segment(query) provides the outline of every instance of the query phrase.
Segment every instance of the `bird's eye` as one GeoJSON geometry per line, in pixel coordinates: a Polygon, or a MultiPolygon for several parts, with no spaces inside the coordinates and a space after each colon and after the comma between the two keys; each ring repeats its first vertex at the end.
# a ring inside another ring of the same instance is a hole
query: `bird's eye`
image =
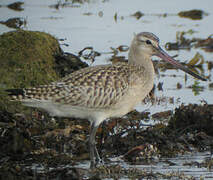
{"type": "Polygon", "coordinates": [[[146,40],[146,44],[151,45],[152,44],[150,40],[146,40]]]}

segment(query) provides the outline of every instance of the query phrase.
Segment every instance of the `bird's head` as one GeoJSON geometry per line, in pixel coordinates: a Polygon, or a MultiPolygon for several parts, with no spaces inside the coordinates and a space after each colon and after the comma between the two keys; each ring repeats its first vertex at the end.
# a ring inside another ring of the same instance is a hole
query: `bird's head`
{"type": "MultiPolygon", "coordinates": [[[[159,42],[159,38],[155,35],[153,33],[147,32],[142,32],[137,34],[136,34],[132,42],[130,49],[130,54],[129,58],[134,58],[138,60],[148,61],[151,60],[151,56],[157,56],[169,63],[173,65],[177,68],[201,80],[205,81],[207,80],[203,77],[197,74],[192,71],[175,60],[170,56],[160,47],[159,42]],[[140,58],[135,58],[135,57],[139,57],[140,58]]],[[[146,63],[148,62],[144,62],[142,63],[146,63]]]]}

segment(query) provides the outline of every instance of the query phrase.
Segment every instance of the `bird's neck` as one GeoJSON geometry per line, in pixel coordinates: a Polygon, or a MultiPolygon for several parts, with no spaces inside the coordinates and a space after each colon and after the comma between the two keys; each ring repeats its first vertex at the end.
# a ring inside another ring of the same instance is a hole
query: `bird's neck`
{"type": "Polygon", "coordinates": [[[152,63],[151,57],[142,51],[135,52],[137,51],[133,48],[130,48],[128,60],[128,63],[132,65],[141,66],[144,68],[148,75],[151,79],[154,79],[154,72],[155,74],[154,70],[153,61],[152,63]]]}

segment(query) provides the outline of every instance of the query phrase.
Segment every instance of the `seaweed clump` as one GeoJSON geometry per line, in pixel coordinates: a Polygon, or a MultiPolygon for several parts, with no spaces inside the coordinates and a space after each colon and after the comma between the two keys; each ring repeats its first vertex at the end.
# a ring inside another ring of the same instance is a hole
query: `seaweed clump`
{"type": "Polygon", "coordinates": [[[26,23],[26,19],[17,17],[13,17],[15,18],[11,18],[5,21],[0,21],[0,24],[3,24],[10,28],[21,29],[22,26],[26,25],[27,21],[26,23]]]}
{"type": "Polygon", "coordinates": [[[178,133],[191,132],[205,132],[207,135],[212,136],[213,136],[213,105],[207,105],[207,104],[202,106],[195,104],[191,104],[187,106],[185,106],[183,105],[176,109],[175,112],[175,113],[171,118],[168,125],[168,129],[175,131],[178,133]]]}
{"type": "Polygon", "coordinates": [[[22,11],[25,9],[21,6],[25,3],[23,2],[15,2],[10,4],[7,6],[7,7],[15,11],[22,11]]]}
{"type": "Polygon", "coordinates": [[[208,14],[201,10],[193,9],[195,10],[183,11],[182,11],[177,14],[181,17],[185,18],[189,18],[193,20],[199,20],[203,18],[203,15],[207,15],[208,14]]]}

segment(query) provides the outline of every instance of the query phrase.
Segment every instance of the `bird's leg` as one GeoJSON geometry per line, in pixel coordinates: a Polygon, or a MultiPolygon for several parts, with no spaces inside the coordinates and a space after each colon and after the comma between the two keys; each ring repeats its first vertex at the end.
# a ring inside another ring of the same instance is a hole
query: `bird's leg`
{"type": "Polygon", "coordinates": [[[102,161],[98,152],[96,145],[95,146],[95,150],[94,148],[95,152],[94,150],[96,161],[96,163],[98,163],[102,161]]]}
{"type": "Polygon", "coordinates": [[[95,124],[95,121],[94,121],[91,126],[90,133],[89,141],[90,155],[90,162],[91,160],[90,168],[94,168],[100,160],[100,157],[96,147],[95,137],[98,127],[99,126],[95,124]]]}

